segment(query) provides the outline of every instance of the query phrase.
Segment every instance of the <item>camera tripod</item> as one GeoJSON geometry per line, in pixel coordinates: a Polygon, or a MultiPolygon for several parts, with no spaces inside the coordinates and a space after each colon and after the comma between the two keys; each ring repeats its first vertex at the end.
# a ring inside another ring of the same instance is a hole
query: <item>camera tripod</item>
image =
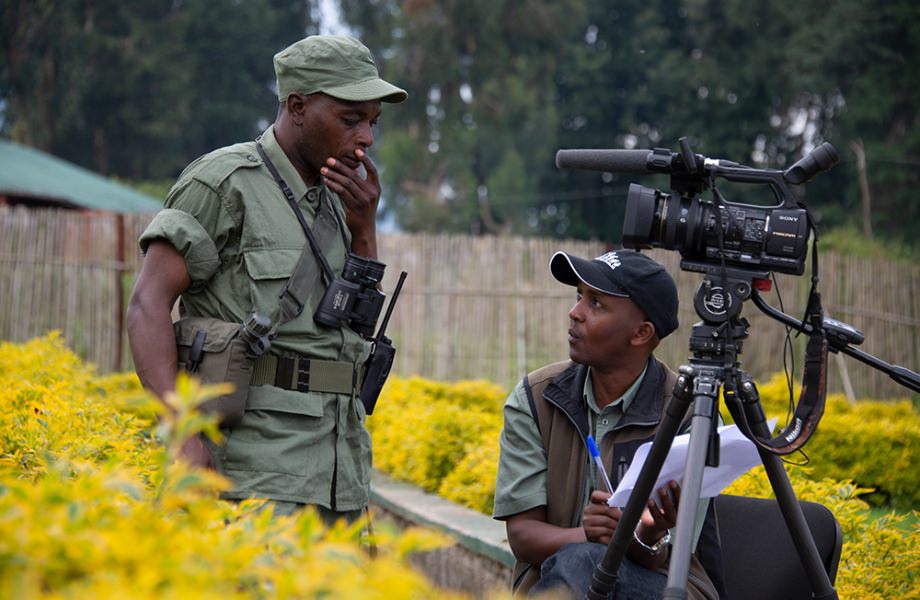
{"type": "MultiPolygon", "coordinates": [[[[616,585],[618,569],[675,437],[692,404],[691,430],[673,546],[671,552],[667,584],[662,598],[687,598],[686,586],[693,543],[694,522],[700,502],[704,465],[717,466],[719,445],[717,429],[719,390],[724,387],[727,408],[737,423],[746,423],[750,432],[761,441],[769,440],[771,433],[752,378],[739,367],[741,341],[748,336],[748,322],[739,316],[743,302],[752,296],[754,280],[766,280],[770,273],[735,269],[720,270],[707,273],[696,293],[693,306],[704,321],[694,324],[690,340],[691,357],[688,364],[681,367],[673,393],[649,452],[602,562],[597,567],[586,597],[592,600],[603,600],[616,585]]],[[[780,457],[758,444],[759,454],[812,589],[814,598],[837,598],[780,457]]]]}

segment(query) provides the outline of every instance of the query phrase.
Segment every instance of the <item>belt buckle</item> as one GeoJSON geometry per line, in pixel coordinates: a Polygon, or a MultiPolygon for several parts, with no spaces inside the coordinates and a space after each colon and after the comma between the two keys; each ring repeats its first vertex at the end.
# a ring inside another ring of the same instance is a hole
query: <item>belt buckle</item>
{"type": "Polygon", "coordinates": [[[296,360],[296,376],[295,381],[297,390],[305,393],[309,391],[310,375],[310,360],[298,357],[296,360]]]}

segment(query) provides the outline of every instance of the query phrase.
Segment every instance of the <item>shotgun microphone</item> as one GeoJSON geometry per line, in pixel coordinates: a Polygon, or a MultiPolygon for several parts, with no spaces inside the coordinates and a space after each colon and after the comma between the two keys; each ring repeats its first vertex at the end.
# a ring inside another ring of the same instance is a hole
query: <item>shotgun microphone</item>
{"type": "Polygon", "coordinates": [[[562,149],[557,151],[556,158],[556,166],[561,169],[573,169],[642,174],[650,174],[654,172],[649,169],[648,160],[651,151],[647,149],[562,149]]]}

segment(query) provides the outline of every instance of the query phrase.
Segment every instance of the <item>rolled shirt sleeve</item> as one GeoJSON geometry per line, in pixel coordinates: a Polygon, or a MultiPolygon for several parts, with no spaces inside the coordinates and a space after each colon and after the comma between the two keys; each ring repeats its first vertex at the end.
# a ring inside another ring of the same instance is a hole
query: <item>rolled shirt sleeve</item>
{"type": "Polygon", "coordinates": [[[500,454],[497,475],[493,517],[497,519],[504,519],[513,515],[547,503],[546,476],[547,466],[545,450],[522,383],[518,383],[509,396],[504,406],[504,424],[500,439],[500,454]]]}
{"type": "Polygon", "coordinates": [[[139,239],[140,248],[145,252],[152,241],[159,239],[169,243],[185,258],[191,282],[190,291],[199,290],[218,270],[221,264],[220,253],[237,225],[224,206],[217,191],[209,185],[193,177],[181,178],[170,191],[163,210],[158,213],[139,239]]]}
{"type": "Polygon", "coordinates": [[[193,288],[199,287],[216,273],[220,263],[217,249],[211,237],[200,223],[188,213],[174,209],[164,209],[158,213],[139,239],[140,248],[146,253],[150,243],[156,240],[163,240],[169,243],[185,258],[187,267],[193,288]]]}

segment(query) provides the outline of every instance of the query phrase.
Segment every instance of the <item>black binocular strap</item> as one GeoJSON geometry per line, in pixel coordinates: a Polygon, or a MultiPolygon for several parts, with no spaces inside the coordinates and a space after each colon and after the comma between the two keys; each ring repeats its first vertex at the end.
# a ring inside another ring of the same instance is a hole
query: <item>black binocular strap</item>
{"type": "Polygon", "coordinates": [[[329,247],[338,230],[345,242],[344,226],[329,200],[322,193],[314,224],[315,232],[308,226],[291,190],[265,152],[260,143],[256,142],[256,149],[268,169],[279,186],[304,231],[308,241],[291,276],[282,288],[280,295],[280,311],[278,319],[274,320],[273,335],[280,326],[296,317],[302,312],[308,296],[315,288],[316,276],[320,267],[327,281],[333,280],[335,276],[322,250],[329,247]]]}

